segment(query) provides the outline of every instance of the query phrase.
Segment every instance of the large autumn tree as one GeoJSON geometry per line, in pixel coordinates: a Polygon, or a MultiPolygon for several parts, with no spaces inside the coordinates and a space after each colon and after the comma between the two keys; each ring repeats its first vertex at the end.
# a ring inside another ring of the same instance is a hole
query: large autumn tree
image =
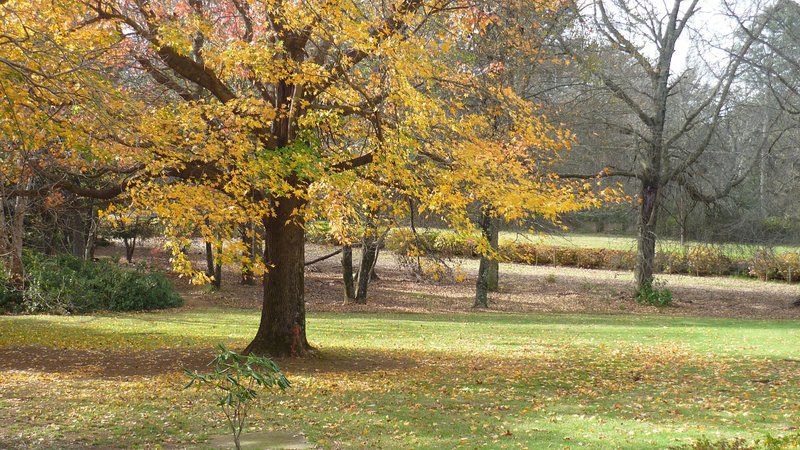
{"type": "MultiPolygon", "coordinates": [[[[101,103],[123,120],[119,128],[86,131],[93,145],[81,146],[85,167],[57,161],[53,170],[37,168],[53,187],[106,199],[125,191],[133,207],[156,212],[165,223],[177,269],[203,279],[180,250],[197,234],[228,249],[232,258],[243,253],[231,239],[240,228],[258,220],[265,230],[265,246],[259,272],[263,274],[264,294],[261,324],[246,352],[299,357],[312,349],[306,338],[304,290],[304,226],[312,194],[319,188],[342,192],[359,183],[393,188],[400,198],[415,198],[422,210],[441,215],[459,229],[472,227],[466,208],[475,202],[493,205],[496,214],[512,218],[533,212],[554,219],[562,210],[595,203],[586,186],[564,183],[545,169],[568,144],[569,135],[537,115],[533,106],[499,78],[493,87],[475,81],[481,72],[441,57],[471,34],[480,33],[487,24],[481,11],[465,0],[356,1],[352,0],[65,0],[63,19],[47,26],[66,29],[59,46],[97,50],[91,69],[69,72],[84,78],[69,82],[73,88],[94,80],[89,74],[103,74],[101,103]],[[89,189],[65,181],[80,173],[118,175],[118,184],[89,189]],[[480,84],[480,97],[494,106],[490,110],[470,110],[463,104],[480,84]],[[501,133],[492,124],[500,114],[504,118],[501,133]]],[[[363,199],[376,189],[361,189],[363,199]]]]}

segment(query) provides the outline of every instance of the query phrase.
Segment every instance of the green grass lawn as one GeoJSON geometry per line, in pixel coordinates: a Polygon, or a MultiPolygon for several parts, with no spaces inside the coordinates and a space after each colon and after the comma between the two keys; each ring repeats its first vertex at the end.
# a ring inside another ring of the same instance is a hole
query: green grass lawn
{"type": "MultiPolygon", "coordinates": [[[[516,241],[540,243],[547,245],[567,246],[583,248],[600,248],[636,251],[636,238],[627,236],[594,235],[588,234],[579,234],[566,232],[562,234],[547,234],[508,232],[501,232],[500,237],[503,241],[516,241]]],[[[729,243],[720,245],[725,251],[728,256],[734,258],[747,257],[760,248],[758,245],[729,243]]],[[[677,240],[662,238],[657,241],[658,249],[665,251],[676,251],[681,249],[681,243],[677,240]]],[[[777,246],[773,248],[776,253],[795,252],[800,251],[800,247],[794,246],[777,246]]],[[[705,244],[691,241],[685,244],[690,247],[705,244]]]]}
{"type": "MultiPolygon", "coordinates": [[[[712,440],[740,436],[749,439],[791,432],[800,419],[800,332],[794,322],[621,316],[472,314],[468,315],[398,315],[314,313],[309,320],[309,339],[321,349],[318,359],[281,362],[294,386],[288,393],[273,397],[254,418],[253,429],[302,431],[322,447],[387,448],[662,448],[684,444],[704,435],[712,440]]],[[[37,447],[61,448],[69,443],[101,447],[137,447],[167,444],[180,447],[226,431],[211,401],[193,390],[181,391],[185,378],[177,371],[118,378],[102,377],[88,368],[67,373],[7,370],[0,373],[0,445],[21,442],[37,447]]],[[[150,358],[167,357],[169,350],[206,349],[221,341],[238,348],[246,343],[258,324],[256,310],[209,309],[192,311],[108,316],[58,317],[50,316],[0,317],[0,350],[33,345],[55,347],[95,358],[147,352],[150,358]]],[[[27,357],[35,360],[35,351],[25,347],[27,357]]]]}

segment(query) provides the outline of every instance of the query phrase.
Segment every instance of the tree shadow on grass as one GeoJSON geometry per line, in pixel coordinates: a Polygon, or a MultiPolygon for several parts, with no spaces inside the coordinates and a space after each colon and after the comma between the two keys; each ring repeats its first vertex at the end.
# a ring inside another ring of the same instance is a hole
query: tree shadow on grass
{"type": "MultiPolygon", "coordinates": [[[[170,348],[147,350],[70,349],[39,346],[0,346],[0,372],[14,370],[67,374],[91,378],[148,377],[180,372],[185,369],[201,371],[206,370],[215,353],[214,347],[181,349],[170,348]]],[[[331,373],[363,373],[404,370],[417,366],[416,359],[387,352],[333,348],[328,348],[313,357],[298,359],[277,359],[279,366],[285,371],[297,374],[316,375],[331,373]]]]}

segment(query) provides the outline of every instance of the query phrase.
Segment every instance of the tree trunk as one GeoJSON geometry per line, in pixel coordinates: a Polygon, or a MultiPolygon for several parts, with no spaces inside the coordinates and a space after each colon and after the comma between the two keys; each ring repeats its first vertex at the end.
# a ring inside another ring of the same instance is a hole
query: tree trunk
{"type": "Polygon", "coordinates": [[[223,248],[221,242],[217,247],[216,251],[217,255],[215,262],[214,271],[213,287],[217,290],[221,290],[222,276],[222,263],[221,265],[222,258],[222,254],[223,248]]]}
{"type": "MultiPolygon", "coordinates": [[[[495,255],[481,255],[476,286],[476,295],[473,307],[478,308],[488,308],[488,292],[497,292],[499,284],[499,264],[495,255]]],[[[488,242],[493,252],[496,253],[499,247],[499,218],[493,217],[488,211],[484,210],[481,215],[480,226],[483,236],[488,242]]]]}
{"type": "Polygon", "coordinates": [[[344,288],[345,302],[355,299],[355,292],[353,270],[352,247],[348,245],[342,247],[342,254],[341,259],[344,288]]]}
{"type": "Polygon", "coordinates": [[[652,285],[654,269],[656,236],[656,229],[658,208],[659,192],[658,182],[644,180],[641,187],[638,224],[637,259],[635,273],[636,287],[638,293],[644,288],[652,285]]]}
{"type": "Polygon", "coordinates": [[[24,196],[17,196],[15,203],[12,221],[11,236],[11,253],[9,273],[11,285],[20,290],[24,288],[24,267],[22,258],[24,234],[24,220],[28,207],[28,198],[24,196]]]}
{"type": "Polygon", "coordinates": [[[365,236],[364,242],[362,248],[361,260],[357,277],[357,289],[354,301],[359,304],[366,304],[367,292],[372,272],[377,261],[377,255],[379,247],[379,242],[374,236],[365,236]]]}
{"type": "Polygon", "coordinates": [[[127,263],[131,264],[135,251],[137,237],[135,233],[132,237],[123,237],[123,241],[125,248],[125,256],[127,263]]]}
{"type": "Polygon", "coordinates": [[[11,256],[12,252],[11,235],[11,229],[9,219],[6,214],[6,200],[5,196],[0,195],[0,264],[2,264],[2,269],[7,272],[5,275],[10,277],[11,256]]]}
{"type": "Polygon", "coordinates": [[[84,258],[86,253],[86,245],[88,233],[86,229],[87,225],[87,221],[85,217],[83,217],[83,211],[78,205],[73,212],[71,220],[71,230],[72,252],[73,256],[80,258],[84,258]]]}
{"type": "Polygon", "coordinates": [[[214,262],[213,247],[211,241],[206,241],[205,244],[206,268],[205,275],[210,278],[214,276],[214,262]]]}
{"type": "MultiPolygon", "coordinates": [[[[484,234],[488,241],[492,249],[496,253],[499,249],[499,218],[486,216],[484,220],[485,220],[484,234]]],[[[482,259],[487,259],[487,289],[491,292],[496,292],[499,287],[499,263],[496,257],[490,258],[483,257],[482,259]]]]}
{"type": "Polygon", "coordinates": [[[90,201],[88,208],[87,223],[88,228],[86,234],[86,241],[83,258],[86,260],[93,260],[96,248],[99,223],[99,218],[98,209],[94,207],[94,202],[90,201]]]}
{"type": "Polygon", "coordinates": [[[489,283],[488,277],[489,273],[488,264],[489,260],[483,257],[480,260],[478,275],[476,282],[476,292],[475,301],[472,308],[488,308],[489,304],[488,297],[489,287],[488,289],[489,283]]]}
{"type": "Polygon", "coordinates": [[[277,357],[290,356],[294,357],[306,355],[312,349],[306,338],[306,329],[304,291],[304,227],[301,219],[293,212],[301,210],[305,202],[296,198],[280,198],[275,201],[274,216],[266,215],[263,220],[266,233],[266,241],[264,256],[267,269],[263,279],[264,295],[260,325],[255,337],[243,352],[277,357]]]}
{"type": "Polygon", "coordinates": [[[383,239],[382,237],[375,251],[375,261],[372,266],[369,277],[369,281],[372,282],[379,281],[380,278],[376,271],[377,261],[379,260],[380,250],[382,245],[383,239]]]}
{"type": "Polygon", "coordinates": [[[254,285],[255,281],[253,270],[253,264],[255,263],[256,253],[255,249],[256,245],[256,239],[255,230],[252,223],[251,223],[246,226],[243,226],[241,230],[244,252],[243,256],[249,260],[242,268],[241,279],[240,283],[243,285],[254,285]]]}

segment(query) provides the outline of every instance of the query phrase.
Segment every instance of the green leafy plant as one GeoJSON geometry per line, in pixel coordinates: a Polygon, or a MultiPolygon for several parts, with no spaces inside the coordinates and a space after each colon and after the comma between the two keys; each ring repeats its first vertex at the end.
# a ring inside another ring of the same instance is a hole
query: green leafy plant
{"type": "Polygon", "coordinates": [[[40,253],[27,251],[22,255],[25,269],[25,290],[15,290],[0,276],[0,310],[27,313],[44,313],[59,314],[84,313],[100,310],[126,311],[159,309],[181,306],[184,300],[175,292],[169,279],[162,273],[151,271],[143,267],[123,267],[109,260],[89,261],[69,255],[46,256],[40,253]]]}
{"type": "Polygon", "coordinates": [[[666,307],[671,305],[673,301],[673,296],[672,291],[665,287],[665,282],[656,281],[646,285],[636,294],[636,300],[641,304],[651,305],[659,307],[666,307]]]}
{"type": "Polygon", "coordinates": [[[184,369],[190,380],[185,389],[189,388],[194,385],[198,387],[210,387],[218,396],[218,403],[226,417],[237,450],[241,448],[240,437],[245,425],[250,409],[258,399],[260,389],[272,389],[277,388],[282,391],[289,387],[290,383],[281,372],[276,363],[268,358],[251,355],[242,355],[230,350],[224,344],[219,344],[217,354],[209,365],[214,370],[204,374],[184,369]]]}

